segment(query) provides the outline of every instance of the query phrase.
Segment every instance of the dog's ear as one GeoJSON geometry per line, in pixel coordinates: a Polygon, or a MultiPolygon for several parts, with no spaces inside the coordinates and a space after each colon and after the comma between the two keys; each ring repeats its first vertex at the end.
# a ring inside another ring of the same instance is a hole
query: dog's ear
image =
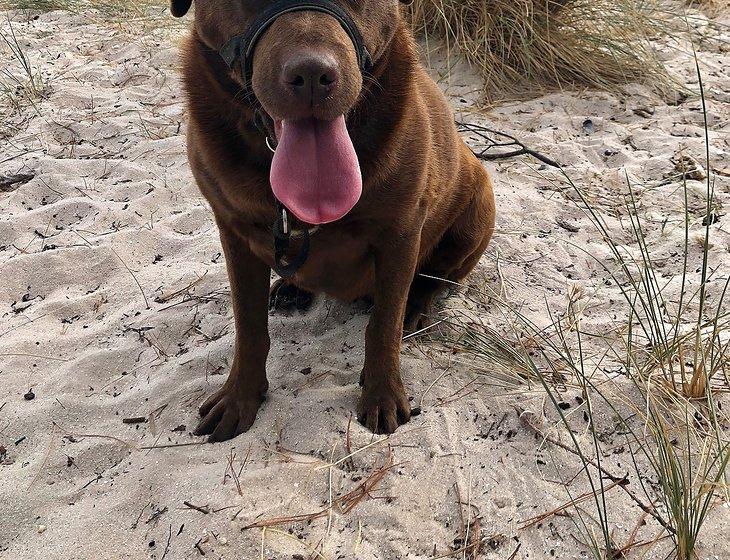
{"type": "Polygon", "coordinates": [[[173,16],[178,17],[182,17],[187,13],[191,6],[193,0],[170,0],[170,10],[173,16]]]}

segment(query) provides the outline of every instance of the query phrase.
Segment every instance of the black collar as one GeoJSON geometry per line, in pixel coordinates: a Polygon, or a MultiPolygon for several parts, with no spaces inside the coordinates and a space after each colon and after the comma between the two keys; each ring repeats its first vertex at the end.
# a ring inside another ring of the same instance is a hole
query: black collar
{"type": "Polygon", "coordinates": [[[226,42],[220,50],[219,54],[229,68],[233,69],[237,61],[239,61],[245,88],[250,88],[253,71],[253,61],[256,48],[265,31],[282,15],[289,13],[301,11],[312,11],[324,13],[332,16],[339,22],[353,43],[361,72],[369,71],[372,67],[373,63],[370,53],[365,45],[359,29],[347,11],[331,0],[278,0],[254,19],[245,31],[240,35],[235,36],[226,42]]]}

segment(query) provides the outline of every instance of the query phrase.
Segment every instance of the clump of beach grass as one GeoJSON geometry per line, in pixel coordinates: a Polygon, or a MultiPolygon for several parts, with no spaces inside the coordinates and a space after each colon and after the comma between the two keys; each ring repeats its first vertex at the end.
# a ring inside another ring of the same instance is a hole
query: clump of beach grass
{"type": "Polygon", "coordinates": [[[676,17],[654,0],[415,0],[409,10],[414,30],[445,40],[447,50],[456,49],[483,75],[486,95],[492,99],[507,95],[517,95],[558,88],[582,86],[615,91],[625,84],[637,80],[664,87],[672,82],[650,43],[653,37],[671,35],[681,28],[676,17]]]}
{"type": "Polygon", "coordinates": [[[700,222],[691,218],[686,176],[679,178],[683,207],[684,242],[675,276],[681,283],[668,293],[668,282],[662,283],[638,208],[636,189],[628,178],[624,202],[636,251],[629,251],[621,245],[589,197],[563,170],[561,178],[576,194],[578,203],[609,249],[610,258],[604,261],[586,252],[622,292],[624,314],[613,333],[592,332],[583,326],[582,309],[570,296],[567,310],[557,313],[548,307],[549,327],[539,327],[500,294],[483,293],[511,326],[511,332],[497,332],[457,313],[452,325],[457,337],[457,347],[485,371],[493,364],[512,367],[520,377],[545,390],[548,413],[561,437],[557,440],[534,426],[551,454],[566,451],[578,457],[582,467],[579,473],[588,489],[578,497],[569,480],[562,480],[572,506],[571,518],[595,560],[617,560],[636,547],[653,547],[668,539],[672,546],[668,557],[691,560],[699,557],[698,541],[712,509],[730,501],[728,474],[730,452],[726,416],[717,400],[730,391],[730,315],[726,302],[730,279],[713,278],[710,253],[715,195],[710,170],[705,101],[699,63],[697,69],[705,123],[706,169],[703,216],[700,222]],[[603,461],[610,454],[596,429],[609,415],[620,428],[629,455],[628,472],[610,474],[603,461]],[[613,517],[607,495],[617,484],[643,512],[626,544],[616,543],[615,528],[627,519],[613,517]],[[576,427],[575,412],[565,413],[561,394],[567,385],[579,389],[587,430],[576,427]],[[649,541],[637,542],[637,529],[651,516],[659,529],[649,541]],[[690,242],[690,233],[700,233],[700,263],[697,267],[697,245],[690,242]],[[610,362],[619,373],[608,377],[603,368],[610,362]],[[587,340],[600,348],[595,354],[587,350],[587,340]]]}
{"type": "MultiPolygon", "coordinates": [[[[461,53],[484,76],[484,92],[490,100],[559,88],[588,87],[616,91],[626,84],[635,81],[649,82],[659,89],[676,89],[677,84],[672,81],[652,46],[651,38],[677,35],[687,29],[681,14],[672,13],[657,0],[414,0],[407,12],[415,32],[445,40],[447,50],[461,53]]],[[[65,10],[78,13],[93,10],[108,22],[134,20],[158,27],[181,25],[180,21],[169,17],[165,0],[120,1],[98,0],[0,0],[0,9],[65,10]]],[[[726,0],[706,0],[720,3],[726,0]]]]}
{"type": "Polygon", "coordinates": [[[5,119],[12,113],[20,111],[23,107],[30,106],[36,107],[36,102],[42,98],[46,90],[46,85],[40,73],[29,57],[17,36],[11,21],[7,18],[4,22],[0,22],[0,55],[9,62],[0,69],[0,97],[2,101],[0,105],[0,115],[5,119]]]}

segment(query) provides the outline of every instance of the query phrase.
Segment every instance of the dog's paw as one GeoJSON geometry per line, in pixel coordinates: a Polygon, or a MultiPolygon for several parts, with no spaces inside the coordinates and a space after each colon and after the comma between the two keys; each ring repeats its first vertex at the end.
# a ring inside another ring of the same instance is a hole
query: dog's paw
{"type": "Polygon", "coordinates": [[[405,334],[411,334],[426,328],[429,324],[429,320],[428,313],[431,309],[425,311],[420,308],[410,307],[406,311],[405,318],[404,316],[403,330],[405,334]]]}
{"type": "Polygon", "coordinates": [[[202,419],[194,431],[194,435],[209,435],[209,442],[222,442],[233,438],[247,431],[253,425],[259,408],[264,399],[264,392],[249,394],[241,394],[241,392],[230,389],[224,386],[205,401],[199,409],[202,419]]]}
{"type": "Polygon", "coordinates": [[[303,290],[294,285],[279,278],[272,286],[270,290],[269,305],[269,310],[289,311],[296,310],[304,312],[310,308],[314,299],[314,294],[310,292],[303,290]]]}
{"type": "Polygon", "coordinates": [[[420,297],[409,297],[404,318],[404,333],[409,334],[419,331],[426,328],[431,324],[431,320],[430,316],[432,312],[433,302],[433,294],[428,294],[420,297]]]}
{"type": "Polygon", "coordinates": [[[399,425],[406,423],[410,419],[411,413],[410,404],[401,383],[393,387],[379,386],[368,387],[367,382],[361,395],[358,405],[358,421],[373,433],[382,434],[389,434],[395,432],[399,425]]]}

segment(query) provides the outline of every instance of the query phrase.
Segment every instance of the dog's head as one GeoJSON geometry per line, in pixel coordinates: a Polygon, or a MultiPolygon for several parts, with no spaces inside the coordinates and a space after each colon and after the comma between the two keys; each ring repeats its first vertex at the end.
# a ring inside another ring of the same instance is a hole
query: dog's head
{"type": "MultiPolygon", "coordinates": [[[[363,78],[353,42],[336,18],[326,13],[302,10],[281,15],[271,24],[258,41],[253,59],[252,91],[267,113],[275,120],[295,120],[312,117],[323,120],[331,120],[350,111],[358,99],[362,88],[363,78]]],[[[273,0],[196,0],[195,13],[195,25],[198,36],[211,49],[217,51],[230,39],[245,32],[257,16],[272,4],[273,0]]],[[[400,20],[399,0],[337,0],[337,4],[348,13],[361,33],[364,43],[373,59],[377,60],[390,42],[400,20]]],[[[171,12],[178,17],[188,13],[192,0],[171,0],[171,12]]],[[[236,67],[231,76],[240,82],[242,77],[236,67]]]]}
{"type": "MultiPolygon", "coordinates": [[[[284,3],[273,0],[196,0],[195,27],[197,35],[207,48],[220,52],[231,39],[246,35],[270,9],[277,10],[276,18],[267,18],[267,26],[255,43],[255,51],[246,60],[251,61],[249,76],[241,64],[234,64],[229,76],[245,89],[250,87],[258,102],[274,122],[278,145],[272,162],[270,179],[274,195],[301,220],[312,225],[339,220],[355,206],[362,192],[362,179],[357,155],[346,125],[346,117],[357,103],[363,88],[363,69],[353,33],[345,30],[351,22],[373,62],[377,63],[390,44],[401,21],[398,0],[333,0],[340,15],[308,9],[292,11],[278,10],[284,3]]],[[[171,0],[171,12],[177,16],[185,15],[193,0],[171,0]]]]}

